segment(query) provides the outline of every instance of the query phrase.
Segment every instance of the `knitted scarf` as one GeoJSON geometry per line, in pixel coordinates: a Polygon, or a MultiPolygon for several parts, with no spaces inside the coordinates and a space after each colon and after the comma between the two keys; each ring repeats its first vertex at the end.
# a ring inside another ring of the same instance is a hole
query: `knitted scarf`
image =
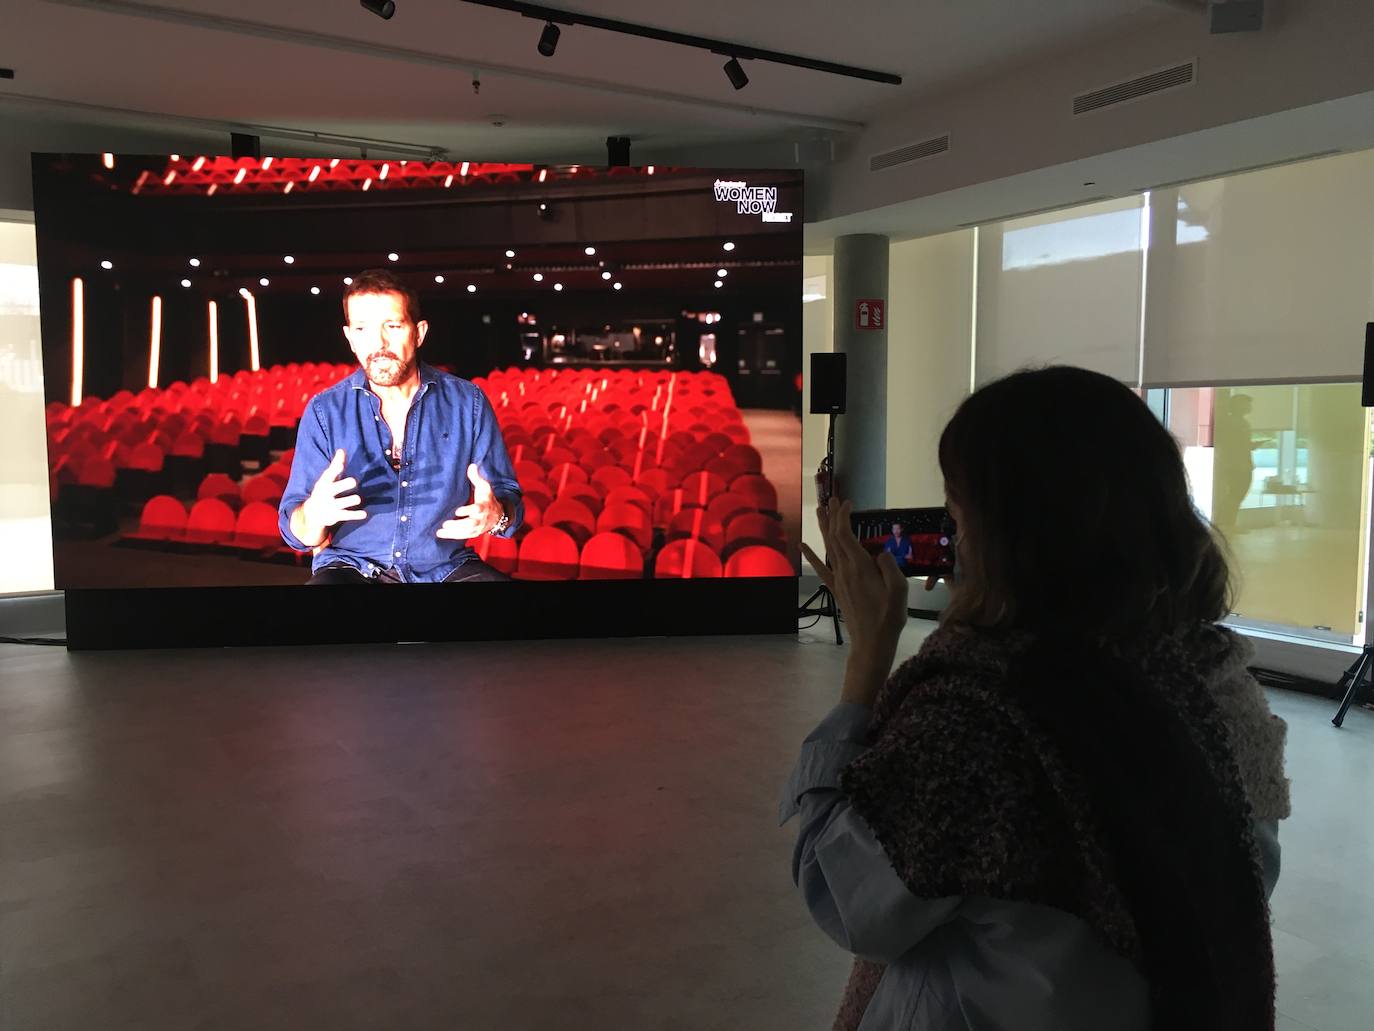
{"type": "MultiPolygon", "coordinates": [[[[1062,705],[1047,716],[1016,687],[1022,661],[1038,642],[1027,633],[982,631],[950,625],[932,632],[918,654],[893,673],[876,700],[868,750],[842,773],[841,785],[856,812],[869,824],[903,882],[917,897],[975,896],[1052,906],[1079,917],[1098,932],[1106,945],[1146,971],[1144,941],[1122,886],[1122,857],[1114,855],[1085,787],[1100,771],[1069,768],[1056,741],[1060,725],[1092,719],[1092,706],[1062,705]]],[[[1251,820],[1286,818],[1290,809],[1282,762],[1286,724],[1270,714],[1261,689],[1246,670],[1249,643],[1225,629],[1206,624],[1147,646],[1102,653],[1132,672],[1170,713],[1162,724],[1180,739],[1165,744],[1199,749],[1250,860],[1250,869],[1237,871],[1240,923],[1233,931],[1237,949],[1254,958],[1245,969],[1260,992],[1249,1013],[1273,1028],[1273,963],[1268,911],[1251,820]]],[[[883,974],[882,965],[856,960],[834,1025],[835,1031],[856,1031],[883,974]]],[[[1053,677],[1093,676],[1092,670],[1049,670],[1053,677]]],[[[1100,733],[1103,728],[1080,726],[1082,733],[1100,733]]],[[[1045,641],[1036,652],[1044,668],[1045,641]]],[[[1093,685],[1107,692],[1117,684],[1093,685]]]]}

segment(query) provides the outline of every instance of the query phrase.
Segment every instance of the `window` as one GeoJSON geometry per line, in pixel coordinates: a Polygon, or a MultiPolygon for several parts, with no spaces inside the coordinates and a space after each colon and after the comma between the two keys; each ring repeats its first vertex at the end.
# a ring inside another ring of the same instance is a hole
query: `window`
{"type": "Polygon", "coordinates": [[[7,558],[0,566],[0,593],[20,593],[53,589],[53,575],[42,367],[40,347],[38,280],[33,223],[0,221],[0,438],[5,441],[6,454],[0,464],[0,550],[7,558]]]}
{"type": "Polygon", "coordinates": [[[1168,394],[1162,407],[1167,425],[1180,442],[1195,504],[1228,541],[1238,582],[1235,623],[1346,643],[1363,634],[1371,443],[1369,413],[1360,406],[1360,384],[1310,384],[1186,388],[1147,392],[1147,401],[1159,413],[1158,394],[1168,394]]]}

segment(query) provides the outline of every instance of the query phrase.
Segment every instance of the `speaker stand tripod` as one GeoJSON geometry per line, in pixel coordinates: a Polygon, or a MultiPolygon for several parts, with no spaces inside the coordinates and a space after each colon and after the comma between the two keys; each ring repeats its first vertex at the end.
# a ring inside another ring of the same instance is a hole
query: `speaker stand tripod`
{"type": "Polygon", "coordinates": [[[1360,657],[1347,669],[1338,682],[1337,689],[1348,685],[1337,713],[1332,722],[1334,726],[1341,727],[1345,717],[1361,689],[1374,684],[1374,645],[1366,643],[1363,647],[1360,657]]]}
{"type": "MultiPolygon", "coordinates": [[[[828,617],[832,619],[837,647],[843,644],[838,603],[832,591],[823,582],[816,592],[801,605],[798,612],[799,618],[807,616],[828,617]]],[[[835,441],[835,414],[832,410],[829,414],[829,422],[826,457],[817,480],[818,495],[827,503],[833,492],[835,441]]]]}

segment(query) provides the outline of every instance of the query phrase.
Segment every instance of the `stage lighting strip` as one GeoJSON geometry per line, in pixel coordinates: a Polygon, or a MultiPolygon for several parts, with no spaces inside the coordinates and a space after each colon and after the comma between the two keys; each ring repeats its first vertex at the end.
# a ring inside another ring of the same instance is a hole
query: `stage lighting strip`
{"type": "Polygon", "coordinates": [[[210,195],[219,191],[239,193],[284,193],[293,190],[331,191],[381,189],[436,189],[480,183],[523,183],[671,172],[676,169],[598,168],[590,165],[544,166],[522,164],[409,160],[381,161],[361,159],[236,158],[199,156],[194,158],[173,157],[161,174],[144,169],[131,187],[134,194],[210,195]]]}

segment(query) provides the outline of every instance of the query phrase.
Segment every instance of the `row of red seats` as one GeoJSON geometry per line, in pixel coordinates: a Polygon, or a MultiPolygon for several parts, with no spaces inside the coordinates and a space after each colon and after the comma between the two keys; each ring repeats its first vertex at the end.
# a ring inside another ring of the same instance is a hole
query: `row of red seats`
{"type": "Polygon", "coordinates": [[[650,570],[654,578],[780,577],[797,575],[792,562],[783,552],[768,546],[748,546],[732,552],[724,562],[717,551],[700,540],[686,538],[669,541],[649,563],[635,543],[621,534],[609,531],[598,533],[581,544],[571,535],[556,527],[542,527],[531,531],[519,541],[487,537],[477,544],[478,555],[490,565],[519,579],[546,580],[640,579],[650,570]]]}
{"type": "MultiPolygon", "coordinates": [[[[649,549],[617,529],[603,529],[580,541],[560,527],[545,526],[530,530],[518,540],[485,536],[475,543],[479,556],[496,568],[522,579],[602,579],[641,578],[649,567],[655,577],[707,577],[790,576],[796,573],[780,541],[744,542],[723,550],[695,536],[672,537],[648,563],[649,549]]],[[[259,501],[248,502],[236,515],[228,504],[216,497],[201,498],[188,511],[176,498],[157,495],[145,505],[138,529],[124,536],[126,541],[223,547],[257,553],[288,551],[279,537],[277,507],[259,501]]]]}

